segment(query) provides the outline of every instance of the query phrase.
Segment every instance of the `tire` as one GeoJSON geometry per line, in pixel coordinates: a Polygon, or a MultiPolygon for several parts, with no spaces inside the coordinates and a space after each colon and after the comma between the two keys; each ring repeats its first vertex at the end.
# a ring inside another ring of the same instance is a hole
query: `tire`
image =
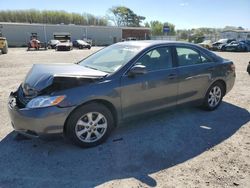
{"type": "Polygon", "coordinates": [[[217,82],[212,85],[212,87],[211,85],[207,92],[205,98],[204,97],[203,107],[205,110],[212,111],[219,107],[223,98],[225,93],[225,89],[223,85],[219,82],[217,82]]]}
{"type": "Polygon", "coordinates": [[[2,54],[7,54],[8,52],[8,46],[7,41],[3,49],[2,50],[2,54]]]}
{"type": "Polygon", "coordinates": [[[247,71],[250,76],[250,62],[247,68],[247,71]]]}
{"type": "Polygon", "coordinates": [[[65,128],[65,136],[70,139],[73,143],[81,147],[91,147],[96,146],[102,143],[107,139],[111,132],[114,127],[114,118],[112,114],[109,109],[105,106],[101,104],[93,103],[89,103],[91,104],[87,104],[80,107],[70,115],[66,123],[65,128]],[[98,118],[99,120],[95,119],[98,118]]]}

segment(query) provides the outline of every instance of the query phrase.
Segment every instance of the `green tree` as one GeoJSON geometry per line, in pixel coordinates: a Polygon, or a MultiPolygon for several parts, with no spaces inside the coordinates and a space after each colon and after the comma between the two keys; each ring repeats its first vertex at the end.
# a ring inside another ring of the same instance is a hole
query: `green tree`
{"type": "Polygon", "coordinates": [[[155,36],[159,35],[163,35],[163,23],[162,23],[159,21],[151,21],[150,24],[151,31],[152,35],[156,35],[155,36]]]}
{"type": "Polygon", "coordinates": [[[126,26],[135,27],[139,27],[141,22],[146,19],[145,18],[145,17],[135,14],[132,10],[124,6],[116,6],[118,7],[113,7],[109,9],[109,11],[111,14],[111,16],[109,16],[109,20],[113,21],[114,22],[116,26],[126,26]]]}
{"type": "Polygon", "coordinates": [[[55,24],[59,24],[63,23],[66,24],[87,25],[107,25],[107,19],[102,17],[98,17],[91,14],[83,14],[83,15],[76,13],[69,13],[65,11],[57,11],[45,10],[41,11],[33,9],[29,9],[31,10],[14,10],[0,11],[0,22],[10,22],[31,23],[42,23],[55,24]]]}
{"type": "Polygon", "coordinates": [[[150,23],[146,22],[145,25],[146,27],[150,27],[151,29],[152,36],[153,35],[158,36],[156,35],[161,35],[165,34],[163,32],[163,28],[164,26],[168,26],[170,30],[169,33],[169,35],[175,35],[176,33],[175,29],[175,25],[171,23],[167,22],[163,23],[157,20],[153,20],[155,21],[151,21],[150,23]]]}

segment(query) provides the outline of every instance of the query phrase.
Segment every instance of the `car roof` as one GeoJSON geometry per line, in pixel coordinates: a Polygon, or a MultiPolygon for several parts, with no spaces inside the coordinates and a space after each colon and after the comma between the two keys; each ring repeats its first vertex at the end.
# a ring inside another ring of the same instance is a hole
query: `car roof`
{"type": "Polygon", "coordinates": [[[138,41],[127,41],[116,43],[120,45],[131,46],[138,46],[146,48],[147,47],[158,45],[165,45],[167,44],[178,45],[182,44],[180,45],[198,46],[195,44],[194,44],[186,42],[173,41],[161,40],[142,40],[138,41]]]}

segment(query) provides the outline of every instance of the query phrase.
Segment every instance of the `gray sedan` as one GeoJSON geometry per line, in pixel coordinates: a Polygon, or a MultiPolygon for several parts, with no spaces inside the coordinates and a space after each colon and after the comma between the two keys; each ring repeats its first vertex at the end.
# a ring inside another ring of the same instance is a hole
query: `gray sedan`
{"type": "Polygon", "coordinates": [[[36,137],[44,135],[62,133],[74,143],[80,146],[87,147],[95,146],[105,141],[113,129],[123,121],[134,116],[186,104],[198,105],[209,111],[214,110],[220,105],[223,97],[232,89],[235,79],[235,67],[232,61],[226,60],[199,46],[187,43],[159,41],[132,41],[114,44],[99,51],[85,59],[75,64],[35,64],[27,75],[24,81],[16,91],[11,93],[9,98],[8,107],[12,125],[17,132],[29,136],[36,137]]]}

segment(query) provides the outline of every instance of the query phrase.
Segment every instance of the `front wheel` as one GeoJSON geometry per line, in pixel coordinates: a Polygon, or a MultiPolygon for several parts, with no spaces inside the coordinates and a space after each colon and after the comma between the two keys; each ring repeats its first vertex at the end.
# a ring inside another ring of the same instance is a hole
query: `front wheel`
{"type": "Polygon", "coordinates": [[[90,103],[82,106],[72,113],[67,121],[66,126],[65,132],[67,137],[74,143],[79,146],[84,147],[92,147],[100,144],[106,140],[111,132],[114,126],[114,119],[111,112],[110,111],[107,107],[101,104],[94,103],[90,103]]]}
{"type": "Polygon", "coordinates": [[[225,89],[223,85],[219,82],[215,83],[214,83],[208,90],[205,97],[203,107],[207,110],[212,111],[214,110],[220,105],[224,95],[225,91],[224,91],[225,89]]]}

